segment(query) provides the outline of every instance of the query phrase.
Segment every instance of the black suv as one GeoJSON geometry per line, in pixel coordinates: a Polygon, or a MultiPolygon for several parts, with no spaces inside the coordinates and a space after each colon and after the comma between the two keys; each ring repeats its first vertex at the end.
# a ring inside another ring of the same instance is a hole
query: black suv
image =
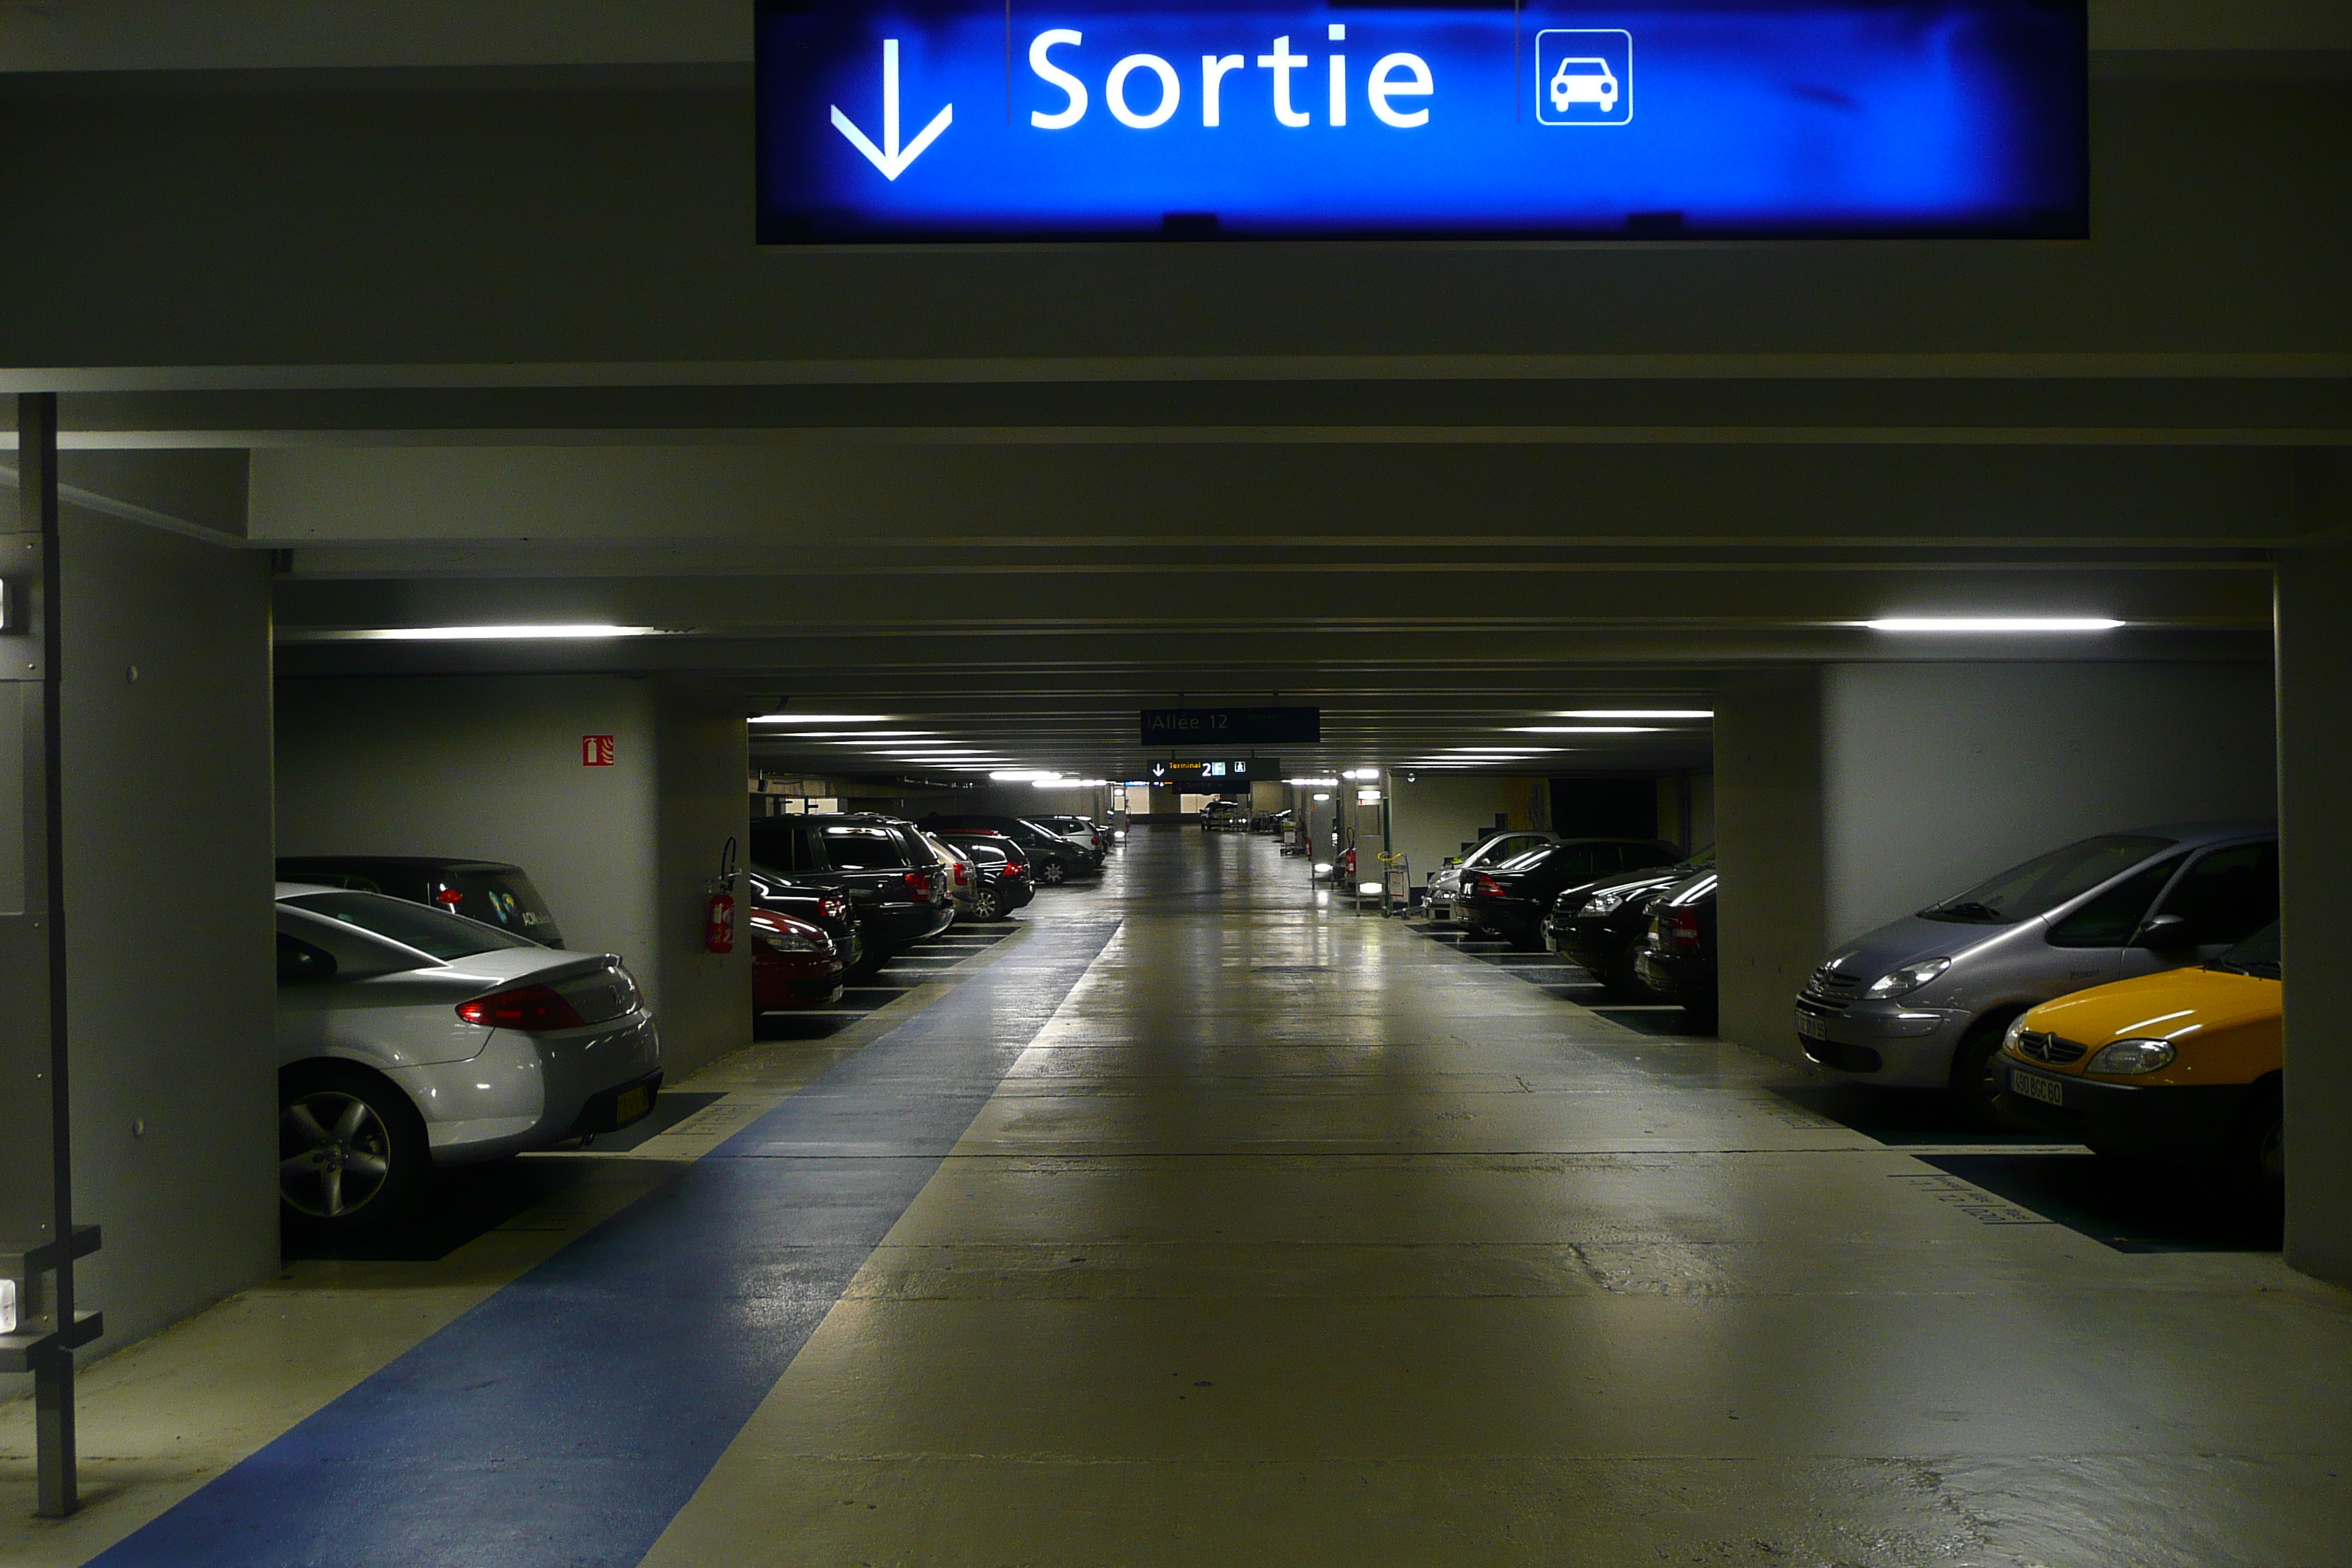
{"type": "Polygon", "coordinates": [[[1623,871],[1674,863],[1681,858],[1677,847],[1657,840],[1566,839],[1542,846],[1492,868],[1473,871],[1463,879],[1458,906],[1465,924],[1474,931],[1497,934],[1520,950],[1538,952],[1544,945],[1544,922],[1555,900],[1565,889],[1623,871]]]}
{"type": "Polygon", "coordinates": [[[1101,851],[1089,850],[1036,823],[1010,816],[963,814],[928,816],[920,821],[923,829],[937,834],[944,832],[992,831],[1005,835],[1027,853],[1033,879],[1045,885],[1060,885],[1074,877],[1099,873],[1105,858],[1101,851]]]}
{"type": "Polygon", "coordinates": [[[809,888],[835,889],[846,895],[870,962],[877,963],[950,926],[954,917],[951,874],[908,823],[872,814],[811,815],[756,818],[750,824],[750,861],[759,869],[809,888]]]}
{"type": "Polygon", "coordinates": [[[1711,845],[1678,864],[1643,868],[1568,889],[1556,899],[1545,929],[1550,950],[1584,968],[1619,997],[1637,998],[1654,995],[1635,973],[1636,959],[1648,933],[1648,902],[1654,894],[1714,864],[1711,845]]]}
{"type": "Polygon", "coordinates": [[[565,942],[554,917],[529,876],[515,865],[478,859],[413,857],[311,856],[279,858],[275,864],[277,879],[378,893],[436,908],[490,925],[551,948],[562,949],[565,942]]]}

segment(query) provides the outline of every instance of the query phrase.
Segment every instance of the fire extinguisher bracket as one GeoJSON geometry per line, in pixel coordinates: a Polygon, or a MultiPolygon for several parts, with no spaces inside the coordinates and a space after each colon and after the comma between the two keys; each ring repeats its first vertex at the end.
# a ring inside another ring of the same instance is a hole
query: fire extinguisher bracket
{"type": "Polygon", "coordinates": [[[735,946],[736,909],[735,890],[740,873],[738,868],[738,842],[730,836],[723,847],[718,874],[708,885],[704,925],[705,951],[716,955],[731,955],[735,946]]]}

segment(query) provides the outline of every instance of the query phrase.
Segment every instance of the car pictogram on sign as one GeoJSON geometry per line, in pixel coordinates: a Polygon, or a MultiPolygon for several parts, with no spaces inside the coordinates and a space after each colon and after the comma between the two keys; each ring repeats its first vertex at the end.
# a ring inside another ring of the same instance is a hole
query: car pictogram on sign
{"type": "Polygon", "coordinates": [[[1562,58],[1549,84],[1549,94],[1555,112],[1567,115],[1577,103],[1596,105],[1604,115],[1613,111],[1621,85],[1605,59],[1584,57],[1562,58]]]}
{"type": "Polygon", "coordinates": [[[1633,38],[1629,30],[1613,28],[1541,29],[1535,39],[1534,116],[1539,124],[1553,126],[1625,126],[1633,118],[1633,38]]]}

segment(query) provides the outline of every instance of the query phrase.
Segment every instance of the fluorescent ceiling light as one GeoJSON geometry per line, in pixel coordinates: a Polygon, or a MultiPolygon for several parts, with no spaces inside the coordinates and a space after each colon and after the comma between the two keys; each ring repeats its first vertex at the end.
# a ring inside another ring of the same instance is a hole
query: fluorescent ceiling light
{"type": "Polygon", "coordinates": [[[1591,720],[1691,720],[1712,719],[1715,715],[1712,710],[1562,710],[1554,717],[1591,720]]]}
{"type": "Polygon", "coordinates": [[[1918,616],[1881,618],[1858,623],[1875,631],[1908,633],[2085,633],[2117,629],[2126,624],[2119,619],[2098,617],[2005,616],[1918,616]]]}
{"type": "Polygon", "coordinates": [[[1535,747],[1524,746],[1509,747],[1479,745],[1446,748],[1447,754],[1459,755],[1482,754],[1502,756],[1528,755],[1543,754],[1562,749],[1555,747],[1535,747]]]}
{"type": "Polygon", "coordinates": [[[596,640],[662,635],[665,628],[586,623],[572,624],[531,624],[368,628],[322,634],[335,640],[446,641],[561,640],[596,640]]]}
{"type": "Polygon", "coordinates": [[[1294,777],[1282,781],[1286,784],[1304,787],[1336,787],[1340,781],[1335,777],[1294,777]]]}
{"type": "Polygon", "coordinates": [[[1006,783],[1028,783],[1043,777],[1054,776],[1038,770],[1013,769],[993,771],[988,775],[992,782],[1006,783]]]}
{"type": "MultiPolygon", "coordinates": [[[[928,731],[889,730],[886,731],[800,731],[789,738],[831,740],[891,738],[912,738],[932,733],[928,731]]],[[[763,722],[767,721],[755,720],[751,722],[763,722]]]]}
{"type": "Polygon", "coordinates": [[[750,722],[775,725],[843,724],[866,724],[889,721],[895,715],[870,714],[826,713],[791,714],[779,712],[753,717],[750,722]]]}
{"type": "Polygon", "coordinates": [[[1380,775],[1380,769],[1373,767],[1360,767],[1356,769],[1345,771],[1341,775],[1344,779],[1360,781],[1377,779],[1380,775]]]}
{"type": "Polygon", "coordinates": [[[1654,726],[1572,725],[1569,726],[1511,726],[1511,732],[1550,735],[1557,734],[1627,734],[1662,732],[1654,726]]]}

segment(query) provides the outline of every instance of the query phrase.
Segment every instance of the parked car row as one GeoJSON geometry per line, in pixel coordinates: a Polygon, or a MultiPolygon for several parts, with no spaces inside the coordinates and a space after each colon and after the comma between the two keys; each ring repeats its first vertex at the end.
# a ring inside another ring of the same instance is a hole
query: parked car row
{"type": "MultiPolygon", "coordinates": [[[[2040,1127],[2106,1153],[2194,1159],[2275,1182],[2283,1169],[2279,864],[2274,827],[2243,822],[2161,826],[2096,837],[2054,849],[1853,941],[1819,967],[1794,999],[1794,1028],[1807,1058],[1824,1070],[1866,1084],[1945,1092],[1978,1116],[2040,1127]]],[[[1542,929],[1548,944],[1622,995],[1649,994],[1681,1004],[1698,1025],[1711,1025],[1717,1005],[1717,873],[1708,851],[1676,864],[1659,864],[1569,886],[1554,896],[1542,929]]],[[[1559,841],[1482,870],[1465,856],[1457,901],[1467,922],[1522,942],[1528,897],[1544,886],[1535,868],[1559,841]]]]}

